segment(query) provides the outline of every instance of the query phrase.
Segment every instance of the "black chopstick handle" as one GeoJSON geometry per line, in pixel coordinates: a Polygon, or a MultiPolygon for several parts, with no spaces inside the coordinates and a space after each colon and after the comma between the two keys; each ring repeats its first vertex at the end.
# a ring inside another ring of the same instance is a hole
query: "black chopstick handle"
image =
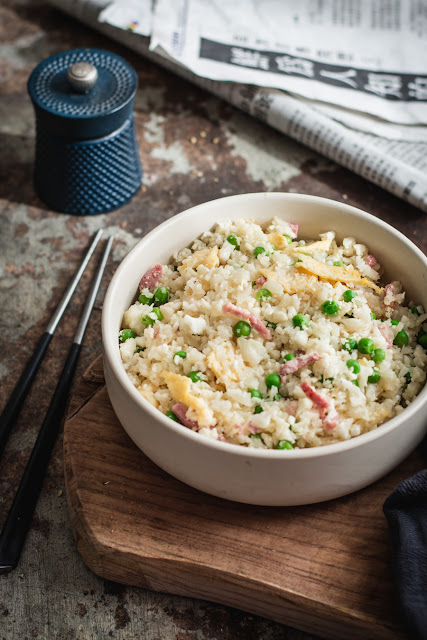
{"type": "Polygon", "coordinates": [[[45,332],[41,337],[25,369],[21,375],[0,417],[0,459],[3,452],[13,426],[41,362],[52,337],[52,333],[45,332]]]}
{"type": "Polygon", "coordinates": [[[0,573],[7,573],[17,566],[43,482],[51,452],[58,434],[67,405],[68,396],[81,347],[81,344],[73,343],[61,374],[50,405],[20,483],[18,490],[0,536],[0,573]]]}

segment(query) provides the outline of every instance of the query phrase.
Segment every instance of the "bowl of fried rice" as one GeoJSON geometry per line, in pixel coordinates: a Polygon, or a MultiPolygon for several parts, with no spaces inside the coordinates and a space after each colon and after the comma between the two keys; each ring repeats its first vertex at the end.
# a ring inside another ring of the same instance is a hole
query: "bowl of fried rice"
{"type": "Polygon", "coordinates": [[[201,204],[169,219],[142,238],[117,269],[106,294],[102,322],[105,377],[111,403],[121,424],[138,447],[155,463],[176,478],[204,492],[230,500],[260,505],[292,505],[312,503],[335,498],[369,485],[395,467],[416,447],[427,431],[426,409],[427,331],[427,260],[421,251],[401,233],[370,214],[341,203],[313,196],[281,193],[258,193],[230,197],[201,204]]]}

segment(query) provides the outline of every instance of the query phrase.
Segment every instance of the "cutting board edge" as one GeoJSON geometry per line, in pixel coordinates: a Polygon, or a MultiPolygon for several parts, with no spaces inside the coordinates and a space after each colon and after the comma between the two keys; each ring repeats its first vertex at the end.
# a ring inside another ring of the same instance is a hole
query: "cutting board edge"
{"type": "Polygon", "coordinates": [[[378,624],[375,619],[358,616],[344,608],[331,607],[298,593],[284,592],[277,586],[222,571],[206,565],[200,565],[182,560],[163,557],[137,556],[130,551],[115,550],[99,541],[88,524],[80,500],[71,500],[70,483],[70,468],[67,464],[66,478],[67,504],[78,551],[85,565],[99,577],[106,580],[163,593],[199,599],[239,609],[309,633],[314,633],[328,640],[342,640],[344,632],[347,640],[396,640],[403,638],[394,627],[389,629],[378,624]],[[126,572],[125,566],[135,568],[132,573],[126,572]],[[254,606],[247,606],[246,602],[252,602],[254,606]],[[180,579],[175,579],[179,573],[180,579]]]}

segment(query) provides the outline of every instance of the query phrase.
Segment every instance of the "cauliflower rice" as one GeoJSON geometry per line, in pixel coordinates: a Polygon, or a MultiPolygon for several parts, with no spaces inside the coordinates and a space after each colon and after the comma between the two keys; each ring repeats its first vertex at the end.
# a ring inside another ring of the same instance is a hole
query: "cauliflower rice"
{"type": "Polygon", "coordinates": [[[286,449],[312,447],[339,442],[370,431],[404,410],[420,391],[426,379],[427,313],[414,303],[404,306],[405,294],[399,281],[380,286],[381,267],[365,246],[349,236],[339,246],[332,231],[320,234],[320,241],[298,240],[298,225],[276,218],[263,227],[248,219],[222,222],[171,257],[169,265],[156,265],[141,277],[138,300],[124,313],[119,339],[122,362],[132,383],[151,404],[166,415],[206,437],[249,447],[286,449]]]}

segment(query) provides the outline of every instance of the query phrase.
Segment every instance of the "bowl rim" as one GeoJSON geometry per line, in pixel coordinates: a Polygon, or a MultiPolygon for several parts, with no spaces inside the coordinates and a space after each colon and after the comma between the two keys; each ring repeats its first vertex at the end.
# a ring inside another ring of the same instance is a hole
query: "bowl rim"
{"type": "Polygon", "coordinates": [[[111,334],[108,324],[111,315],[109,311],[114,303],[114,293],[122,273],[128,262],[132,260],[134,254],[141,251],[141,246],[151,241],[152,237],[167,231],[170,227],[196,214],[199,210],[215,203],[226,205],[231,201],[250,199],[304,200],[313,204],[327,204],[333,208],[343,210],[361,220],[367,220],[382,228],[408,247],[423,262],[427,271],[427,257],[409,238],[389,224],[369,213],[345,203],[323,197],[305,194],[282,192],[256,192],[233,195],[204,202],[176,214],[155,227],[141,238],[120,263],[107,288],[102,311],[102,340],[104,357],[120,384],[142,410],[169,430],[200,445],[217,450],[225,454],[244,456],[256,459],[258,458],[287,460],[291,459],[320,458],[337,453],[341,453],[366,445],[397,429],[404,422],[411,419],[427,402],[427,384],[404,411],[369,432],[336,443],[307,448],[287,450],[285,457],[282,450],[244,447],[231,443],[210,439],[174,421],[150,404],[137,390],[128,377],[121,360],[119,346],[111,334]]]}

